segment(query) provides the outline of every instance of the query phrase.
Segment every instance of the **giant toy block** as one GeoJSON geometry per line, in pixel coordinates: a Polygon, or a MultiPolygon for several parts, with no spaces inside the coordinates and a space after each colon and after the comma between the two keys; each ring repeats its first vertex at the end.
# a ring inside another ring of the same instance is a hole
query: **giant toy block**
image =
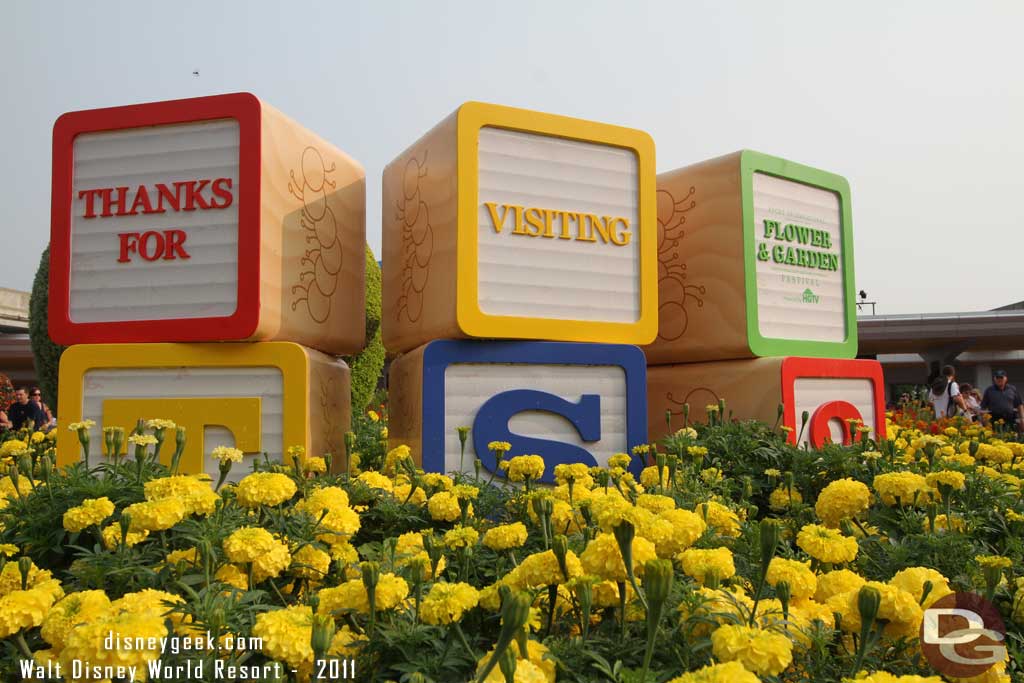
{"type": "MultiPolygon", "coordinates": [[[[167,418],[187,428],[186,446],[181,463],[181,472],[206,472],[217,477],[218,463],[207,455],[218,445],[234,446],[243,450],[247,459],[265,453],[280,460],[290,446],[303,446],[310,455],[333,454],[336,471],[342,466],[343,435],[350,427],[349,369],[343,362],[290,342],[260,343],[118,344],[77,345],[67,349],[61,357],[59,373],[59,413],[65,424],[91,418],[97,423],[90,434],[94,464],[103,445],[102,427],[119,426],[130,432],[138,419],[167,418]]],[[[81,455],[77,434],[64,429],[59,431],[57,447],[58,464],[77,462],[81,455]]],[[[160,452],[161,460],[167,464],[174,450],[174,434],[169,435],[160,452]]],[[[248,471],[248,463],[235,465],[234,472],[248,471]]]]}
{"type": "Polygon", "coordinates": [[[840,176],[747,150],[658,175],[659,332],[656,341],[645,349],[650,365],[770,356],[855,357],[857,346],[849,184],[840,176]]]}
{"type": "Polygon", "coordinates": [[[467,102],[389,164],[383,175],[383,340],[390,352],[404,352],[434,339],[474,337],[644,343],[654,340],[657,324],[654,144],[647,134],[637,130],[501,106],[467,102]]]}
{"type": "Polygon", "coordinates": [[[250,94],[242,93],[74,112],[61,116],[54,126],[49,331],[58,343],[290,340],[334,354],[358,352],[364,345],[363,312],[364,305],[365,183],[363,168],[349,156],[250,94]]]}
{"type": "Polygon", "coordinates": [[[397,359],[390,368],[390,445],[409,444],[415,459],[426,471],[443,472],[473,469],[474,458],[479,458],[486,470],[495,471],[496,463],[487,446],[492,441],[508,441],[512,447],[507,456],[542,454],[546,461],[544,480],[551,482],[555,465],[577,462],[605,466],[610,456],[647,442],[647,419],[644,357],[638,347],[625,345],[541,342],[489,342],[444,340],[431,342],[397,359]],[[456,427],[471,427],[464,460],[460,464],[460,445],[456,427]]]}
{"type": "Polygon", "coordinates": [[[848,443],[850,438],[847,419],[858,419],[873,430],[872,437],[879,438],[885,434],[884,385],[881,365],[873,360],[786,357],[654,366],[648,367],[649,434],[659,441],[667,432],[665,410],[672,411],[672,430],[682,427],[683,404],[689,404],[691,418],[703,419],[705,407],[724,398],[728,411],[737,419],[756,419],[771,425],[776,423],[779,405],[783,406],[782,425],[793,428],[788,440],[820,446],[828,439],[836,443],[848,443]],[[802,425],[802,415],[805,410],[809,416],[808,424],[802,425]]]}

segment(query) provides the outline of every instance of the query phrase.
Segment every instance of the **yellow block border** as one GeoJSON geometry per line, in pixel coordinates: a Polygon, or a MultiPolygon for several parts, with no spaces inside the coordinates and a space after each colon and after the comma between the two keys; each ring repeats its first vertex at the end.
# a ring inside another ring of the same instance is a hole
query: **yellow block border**
{"type": "MultiPolygon", "coordinates": [[[[309,413],[309,397],[308,384],[310,369],[309,356],[301,345],[289,342],[260,342],[256,343],[157,343],[76,345],[67,349],[60,358],[58,412],[61,426],[57,439],[57,463],[62,466],[81,460],[81,448],[76,434],[66,429],[66,424],[97,416],[83,416],[84,378],[88,371],[98,369],[208,367],[277,367],[282,373],[282,409],[283,449],[293,445],[303,445],[309,452],[310,440],[307,424],[309,413]]],[[[91,454],[102,453],[102,443],[92,443],[91,454]]]]}
{"type": "Polygon", "coordinates": [[[657,226],[655,145],[650,135],[639,130],[533,111],[476,102],[466,102],[457,112],[458,213],[457,260],[457,322],[462,332],[473,337],[496,338],[518,338],[645,345],[653,342],[658,331],[657,268],[657,226]],[[489,315],[480,310],[478,298],[478,139],[480,128],[490,126],[626,148],[635,151],[638,161],[638,233],[640,240],[640,316],[636,322],[621,323],[489,315]]]}

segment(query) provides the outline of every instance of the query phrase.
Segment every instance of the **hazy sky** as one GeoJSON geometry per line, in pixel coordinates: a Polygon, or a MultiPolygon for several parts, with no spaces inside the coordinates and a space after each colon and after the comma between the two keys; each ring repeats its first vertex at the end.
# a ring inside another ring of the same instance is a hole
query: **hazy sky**
{"type": "Polygon", "coordinates": [[[1021,201],[1024,185],[1024,2],[565,2],[545,1],[411,2],[56,2],[3,0],[0,4],[0,56],[3,102],[0,117],[3,264],[0,286],[28,289],[49,234],[51,129],[55,117],[68,110],[249,90],[361,161],[367,172],[367,237],[376,254],[380,247],[380,174],[385,164],[465,100],[483,100],[636,127],[654,135],[659,173],[747,147],[842,174],[852,185],[856,283],[888,313],[986,309],[1024,298],[1019,267],[1024,247],[1021,201]]]}

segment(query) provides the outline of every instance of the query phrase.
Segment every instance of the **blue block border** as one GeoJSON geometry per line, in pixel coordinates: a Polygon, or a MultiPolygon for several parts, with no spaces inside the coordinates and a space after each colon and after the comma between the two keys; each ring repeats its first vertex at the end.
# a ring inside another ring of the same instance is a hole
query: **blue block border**
{"type": "MultiPolygon", "coordinates": [[[[445,472],[444,446],[445,436],[444,418],[445,408],[444,374],[448,366],[456,363],[495,364],[555,364],[559,365],[620,366],[625,372],[627,405],[626,428],[628,448],[647,443],[647,398],[646,359],[642,350],[635,345],[590,343],[533,341],[483,341],[438,340],[427,343],[423,356],[422,451],[422,469],[428,472],[445,472]]],[[[630,468],[637,477],[644,466],[642,462],[634,457],[630,468]]]]}

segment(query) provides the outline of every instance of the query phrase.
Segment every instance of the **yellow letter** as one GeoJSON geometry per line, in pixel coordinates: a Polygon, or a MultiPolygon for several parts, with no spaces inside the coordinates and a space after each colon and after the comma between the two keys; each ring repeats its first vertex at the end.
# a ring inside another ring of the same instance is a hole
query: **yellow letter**
{"type": "Polygon", "coordinates": [[[525,219],[526,223],[529,227],[527,228],[531,236],[539,236],[543,228],[541,213],[542,210],[538,208],[527,208],[525,214],[525,219]]]}
{"type": "Polygon", "coordinates": [[[499,218],[496,204],[493,202],[484,202],[489,212],[492,222],[493,227],[496,233],[500,234],[502,230],[504,221],[507,214],[508,208],[507,206],[503,207],[504,211],[499,218]]]}
{"type": "MultiPolygon", "coordinates": [[[[208,425],[220,425],[232,432],[236,447],[247,453],[258,453],[261,449],[261,399],[257,397],[216,397],[212,398],[183,398],[107,399],[103,401],[103,426],[121,426],[128,432],[134,427],[138,419],[162,418],[171,420],[187,429],[187,438],[180,464],[180,472],[184,474],[198,474],[206,471],[205,462],[204,427],[208,425]]],[[[167,433],[159,454],[162,463],[168,466],[175,449],[175,434],[167,433]]]]}
{"type": "Polygon", "coordinates": [[[625,246],[629,244],[631,240],[630,224],[628,219],[620,217],[608,218],[608,224],[611,241],[616,245],[621,246],[625,246]],[[623,228],[621,233],[616,231],[616,224],[622,223],[623,228]]]}
{"type": "Polygon", "coordinates": [[[529,235],[524,226],[523,221],[524,206],[510,205],[509,208],[513,209],[515,225],[513,232],[514,234],[529,235]]]}

